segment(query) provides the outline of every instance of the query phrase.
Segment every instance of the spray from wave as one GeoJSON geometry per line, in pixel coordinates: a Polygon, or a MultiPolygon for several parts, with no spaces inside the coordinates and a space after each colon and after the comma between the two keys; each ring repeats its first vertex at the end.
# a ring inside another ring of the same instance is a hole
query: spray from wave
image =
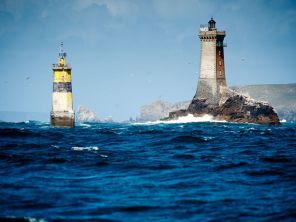
{"type": "Polygon", "coordinates": [[[75,124],[78,126],[81,126],[83,128],[89,128],[92,126],[90,124],[82,123],[83,122],[79,122],[75,124]]]}
{"type": "Polygon", "coordinates": [[[89,151],[98,151],[99,149],[99,147],[95,146],[81,147],[76,146],[71,148],[71,149],[75,151],[86,151],[84,150],[89,151]]]}
{"type": "Polygon", "coordinates": [[[186,115],[188,116],[184,116],[177,118],[179,119],[174,120],[170,120],[166,121],[162,120],[154,121],[150,121],[142,123],[135,123],[133,124],[140,125],[145,125],[162,124],[181,124],[186,123],[203,122],[228,122],[226,121],[218,120],[214,119],[214,117],[210,115],[207,115],[207,114],[200,117],[196,117],[191,114],[186,115]]]}

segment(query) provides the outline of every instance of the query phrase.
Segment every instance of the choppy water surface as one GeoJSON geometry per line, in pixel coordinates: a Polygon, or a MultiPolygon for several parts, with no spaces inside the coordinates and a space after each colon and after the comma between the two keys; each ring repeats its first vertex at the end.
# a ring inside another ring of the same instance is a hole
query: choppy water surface
{"type": "Polygon", "coordinates": [[[139,125],[123,124],[82,124],[73,129],[55,129],[44,123],[29,122],[27,123],[0,123],[0,218],[35,218],[47,221],[75,221],[83,219],[89,221],[242,221],[294,221],[296,216],[296,124],[285,123],[281,126],[263,126],[252,124],[203,123],[139,125]]]}

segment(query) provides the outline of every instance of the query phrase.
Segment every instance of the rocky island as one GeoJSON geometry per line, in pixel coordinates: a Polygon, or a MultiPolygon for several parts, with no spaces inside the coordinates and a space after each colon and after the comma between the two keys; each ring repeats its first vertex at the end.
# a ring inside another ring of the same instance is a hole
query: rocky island
{"type": "Polygon", "coordinates": [[[228,88],[226,84],[224,61],[224,49],[225,45],[223,42],[226,35],[224,31],[218,31],[216,28],[216,23],[212,17],[207,26],[201,26],[199,36],[201,45],[200,50],[200,63],[198,87],[195,95],[188,107],[189,108],[170,112],[168,117],[163,120],[170,120],[191,114],[194,116],[199,117],[205,115],[211,115],[218,120],[225,120],[231,122],[240,122],[266,124],[279,124],[279,119],[272,106],[265,102],[256,101],[253,99],[228,88]]]}
{"type": "Polygon", "coordinates": [[[175,111],[169,113],[169,117],[164,119],[167,120],[176,119],[181,116],[185,116],[189,114],[196,116],[202,116],[206,114],[211,115],[218,120],[225,120],[231,122],[241,122],[265,124],[279,124],[279,119],[273,108],[268,103],[256,101],[244,95],[233,92],[235,94],[231,96],[225,96],[225,100],[220,103],[216,105],[209,103],[207,99],[203,98],[193,98],[188,108],[175,111]]]}
{"type": "Polygon", "coordinates": [[[79,107],[78,105],[78,108],[76,112],[76,118],[77,122],[98,122],[99,120],[95,112],[92,111],[88,108],[84,106],[80,105],[79,107]]]}

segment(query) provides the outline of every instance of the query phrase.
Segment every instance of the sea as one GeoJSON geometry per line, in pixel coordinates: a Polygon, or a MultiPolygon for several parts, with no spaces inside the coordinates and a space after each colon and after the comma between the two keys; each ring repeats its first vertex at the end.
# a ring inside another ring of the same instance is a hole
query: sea
{"type": "Polygon", "coordinates": [[[47,122],[29,121],[16,123],[0,122],[0,221],[26,221],[31,222],[64,221],[186,221],[296,221],[296,123],[283,123],[279,126],[217,122],[208,118],[187,121],[183,120],[170,122],[124,123],[77,123],[74,129],[60,128],[52,128],[47,122]]]}

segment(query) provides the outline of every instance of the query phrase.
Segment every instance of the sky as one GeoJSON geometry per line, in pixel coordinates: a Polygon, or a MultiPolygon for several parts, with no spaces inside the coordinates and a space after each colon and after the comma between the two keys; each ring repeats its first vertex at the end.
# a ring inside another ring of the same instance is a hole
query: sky
{"type": "Polygon", "coordinates": [[[197,87],[200,45],[198,35],[199,26],[208,22],[211,17],[215,19],[217,29],[226,31],[225,70],[228,85],[296,83],[296,46],[295,42],[296,30],[296,0],[210,0],[63,0],[0,0],[0,111],[40,112],[49,114],[51,107],[52,79],[52,64],[57,62],[60,42],[64,42],[64,47],[67,54],[67,61],[72,65],[72,78],[74,109],[83,104],[95,112],[100,119],[110,115],[115,120],[120,121],[139,115],[139,107],[159,99],[171,102],[190,100],[194,95],[197,87]]]}

